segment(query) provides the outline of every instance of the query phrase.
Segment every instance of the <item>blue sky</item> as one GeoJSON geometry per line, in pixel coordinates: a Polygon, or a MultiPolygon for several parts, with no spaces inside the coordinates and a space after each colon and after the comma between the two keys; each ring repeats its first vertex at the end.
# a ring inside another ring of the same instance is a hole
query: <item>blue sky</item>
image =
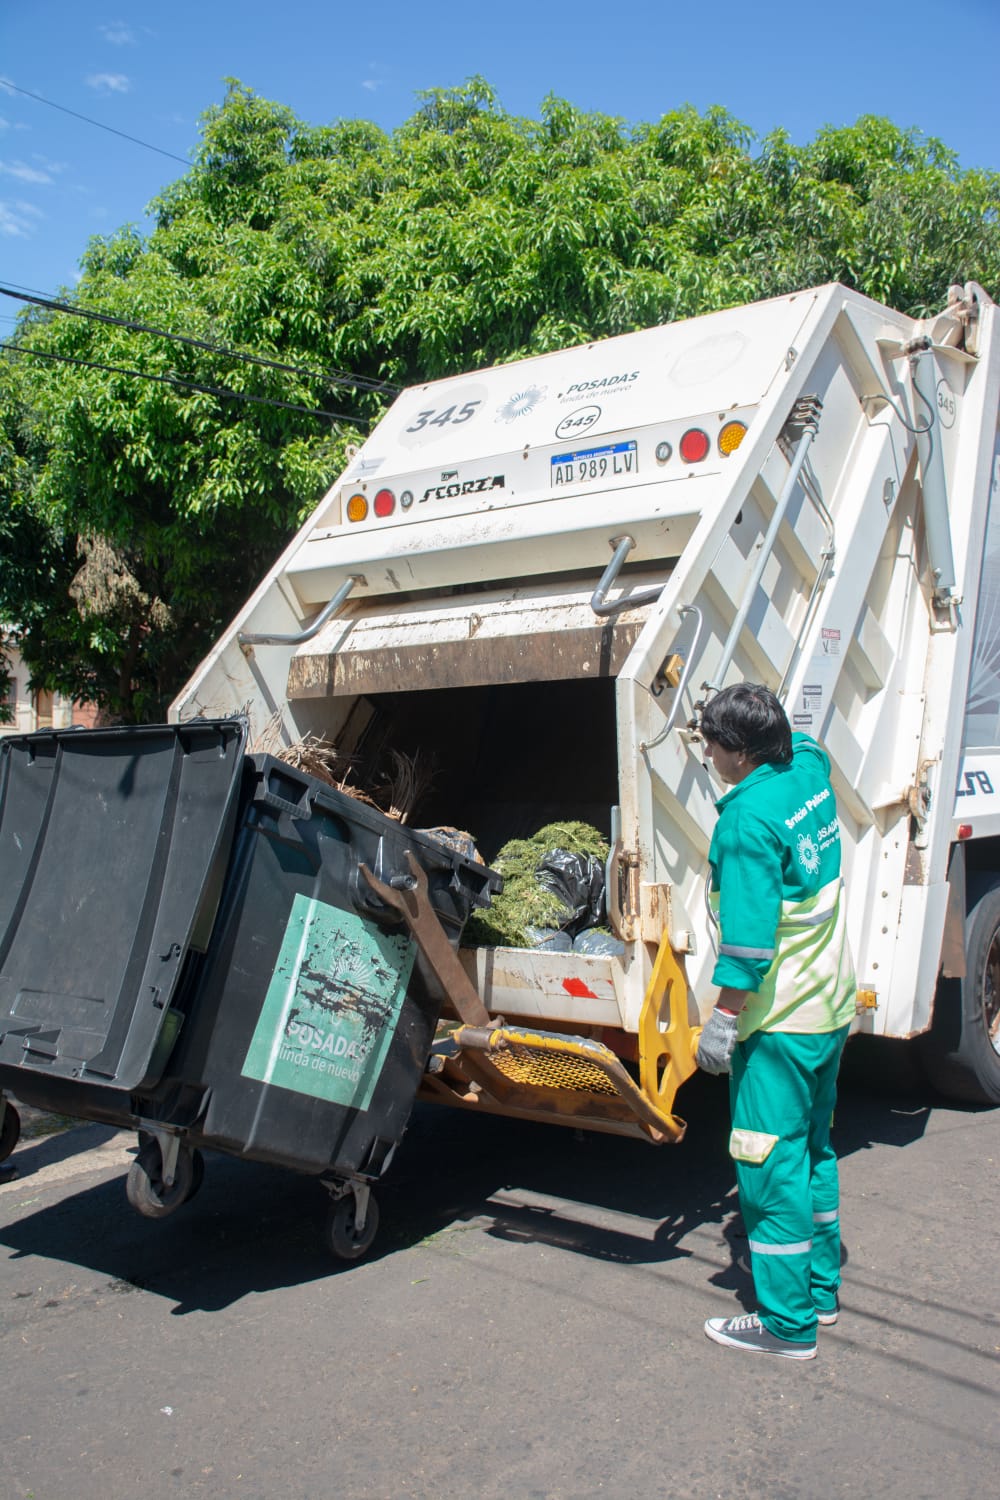
{"type": "MultiPolygon", "coordinates": [[[[418,89],[458,84],[477,72],[487,77],[511,112],[535,116],[547,92],[636,123],[682,105],[723,105],[760,134],[781,124],[801,143],[825,124],[850,124],[863,113],[876,113],[944,140],[967,166],[1000,168],[1000,129],[993,76],[1000,53],[1000,0],[885,0],[877,6],[805,6],[798,0],[759,0],[741,7],[642,0],[536,0],[533,5],[416,4],[390,0],[366,4],[292,0],[283,6],[256,0],[159,0],[0,0],[0,78],[160,149],[148,150],[0,85],[0,283],[51,292],[74,281],[86,240],[129,222],[143,224],[148,200],[182,171],[197,141],[199,114],[224,96],[224,78],[231,75],[313,123],[363,116],[390,130],[414,112],[418,89]]],[[[14,304],[0,305],[0,337],[11,331],[14,304]]]]}

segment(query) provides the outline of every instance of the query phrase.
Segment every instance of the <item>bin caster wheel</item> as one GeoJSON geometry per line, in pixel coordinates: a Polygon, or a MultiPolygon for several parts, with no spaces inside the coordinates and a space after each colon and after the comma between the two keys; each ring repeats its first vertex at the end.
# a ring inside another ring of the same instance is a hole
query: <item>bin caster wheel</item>
{"type": "Polygon", "coordinates": [[[202,1151],[192,1147],[191,1151],[192,1171],[192,1180],[184,1201],[187,1202],[194,1198],[202,1186],[205,1174],[205,1163],[202,1151]]]}
{"type": "Polygon", "coordinates": [[[178,1152],[173,1183],[168,1188],[163,1181],[160,1145],[155,1139],[147,1139],[142,1145],[129,1170],[126,1181],[126,1194],[129,1204],[144,1217],[157,1219],[168,1216],[194,1195],[201,1183],[204,1172],[204,1164],[200,1152],[182,1146],[178,1152]]]}
{"type": "Polygon", "coordinates": [[[379,1224],[378,1206],[374,1196],[369,1195],[363,1228],[359,1229],[357,1223],[357,1202],[353,1192],[348,1192],[333,1202],[327,1216],[325,1228],[325,1240],[328,1248],[336,1258],[347,1261],[355,1261],[364,1256],[374,1240],[379,1224]]]}
{"type": "Polygon", "coordinates": [[[17,1109],[7,1101],[3,1114],[2,1124],[0,1124],[0,1161],[6,1160],[14,1150],[20,1138],[21,1126],[20,1117],[17,1109]]]}

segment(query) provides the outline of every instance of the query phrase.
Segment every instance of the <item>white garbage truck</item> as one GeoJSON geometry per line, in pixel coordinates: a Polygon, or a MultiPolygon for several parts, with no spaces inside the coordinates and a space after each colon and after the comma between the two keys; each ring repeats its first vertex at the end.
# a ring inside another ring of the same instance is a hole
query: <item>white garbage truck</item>
{"type": "MultiPolygon", "coordinates": [[[[857,1031],[898,1039],[922,1034],[932,1077],[955,1097],[1000,1103],[1000,332],[994,302],[978,284],[954,285],[940,314],[917,321],[834,284],[414,387],[399,395],[171,708],[177,723],[240,711],[288,745],[317,736],[364,766],[393,749],[433,764],[436,778],[416,818],[472,831],[487,862],[504,842],[558,820],[582,819],[607,835],[607,919],[622,951],[605,955],[485,946],[440,954],[454,1020],[429,1056],[421,1093],[462,1108],[673,1141],[684,1132],[674,1095],[692,1070],[692,1033],[712,1007],[715,936],[704,893],[717,795],[698,734],[699,706],[724,684],[749,679],[776,690],[794,727],[815,736],[829,753],[842,830],[850,933],[858,978],[857,1031]]],[[[384,891],[428,951],[435,937],[415,891],[384,891]]]]}

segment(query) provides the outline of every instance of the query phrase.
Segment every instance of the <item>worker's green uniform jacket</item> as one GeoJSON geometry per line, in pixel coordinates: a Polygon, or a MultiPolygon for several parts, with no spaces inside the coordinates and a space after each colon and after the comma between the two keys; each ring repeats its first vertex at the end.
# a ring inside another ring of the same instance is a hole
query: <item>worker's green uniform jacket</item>
{"type": "Polygon", "coordinates": [[[829,1033],[846,1025],[855,1014],[856,984],[847,942],[841,872],[841,839],[826,755],[813,739],[798,732],[792,736],[793,755],[790,764],[763,763],[716,803],[719,818],[710,848],[711,902],[720,922],[720,951],[713,975],[714,984],[750,991],[739,1019],[739,1041],[760,1030],[806,1033],[829,1033]]]}

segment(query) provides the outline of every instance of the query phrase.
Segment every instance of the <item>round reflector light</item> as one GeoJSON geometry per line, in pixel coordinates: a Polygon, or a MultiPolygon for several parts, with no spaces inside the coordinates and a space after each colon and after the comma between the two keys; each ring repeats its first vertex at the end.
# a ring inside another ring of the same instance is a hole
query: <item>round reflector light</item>
{"type": "Polygon", "coordinates": [[[383,519],[392,514],[395,508],[395,494],[389,489],[381,489],[376,494],[373,506],[375,515],[383,519]]]}
{"type": "Polygon", "coordinates": [[[734,420],[726,423],[719,432],[718,441],[718,447],[721,454],[727,456],[739,447],[746,432],[746,423],[734,420]]]}
{"type": "Polygon", "coordinates": [[[407,489],[402,492],[400,496],[400,504],[402,509],[408,509],[413,503],[414,497],[413,492],[407,489]]]}
{"type": "Polygon", "coordinates": [[[368,513],[368,500],[362,493],[356,493],[350,497],[347,507],[347,516],[349,521],[356,522],[364,520],[368,513]]]}
{"type": "Polygon", "coordinates": [[[680,457],[687,463],[694,463],[703,460],[708,454],[710,447],[710,442],[707,434],[701,429],[693,428],[684,433],[679,446],[680,457]]]}
{"type": "Polygon", "coordinates": [[[658,462],[663,463],[668,462],[672,455],[672,445],[666,441],[662,441],[656,445],[655,455],[658,462]]]}

